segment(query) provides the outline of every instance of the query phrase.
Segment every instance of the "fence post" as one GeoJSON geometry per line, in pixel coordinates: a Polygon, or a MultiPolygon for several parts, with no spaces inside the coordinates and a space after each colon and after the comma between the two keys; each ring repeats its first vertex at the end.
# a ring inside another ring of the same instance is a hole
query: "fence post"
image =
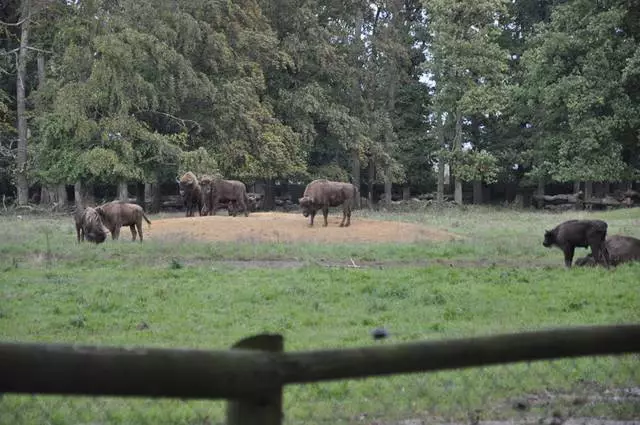
{"type": "MultiPolygon", "coordinates": [[[[282,387],[279,387],[268,394],[264,394],[263,400],[232,400],[227,403],[227,425],[282,425],[282,387]]],[[[232,346],[232,349],[245,349],[266,351],[273,352],[283,352],[283,336],[276,334],[262,334],[243,339],[232,346]]]]}

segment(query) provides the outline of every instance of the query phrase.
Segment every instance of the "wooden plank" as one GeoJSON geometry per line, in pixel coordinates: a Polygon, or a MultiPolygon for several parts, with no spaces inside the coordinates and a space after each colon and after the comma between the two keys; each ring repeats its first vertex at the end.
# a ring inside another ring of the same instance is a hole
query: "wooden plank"
{"type": "Polygon", "coordinates": [[[284,384],[360,378],[393,374],[432,371],[547,359],[640,352],[640,325],[605,326],[569,328],[472,338],[399,344],[350,349],[283,353],[267,353],[238,348],[226,351],[103,348],[36,344],[0,344],[0,392],[164,397],[185,398],[218,398],[264,400],[264,394],[276,394],[284,384]]]}
{"type": "Polygon", "coordinates": [[[640,352],[640,325],[617,325],[613,326],[581,327],[567,328],[470,338],[389,345],[354,349],[285,353],[281,373],[284,383],[299,383],[420,372],[433,371],[561,358],[602,355],[615,355],[640,352]]]}
{"type": "MultiPolygon", "coordinates": [[[[227,425],[278,425],[282,424],[282,386],[269,392],[270,393],[263,394],[263,398],[256,400],[250,400],[230,401],[227,406],[227,425]]],[[[241,340],[231,348],[236,349],[244,349],[265,351],[272,352],[282,352],[284,347],[283,343],[283,339],[282,335],[264,334],[241,340]]]]}
{"type": "Polygon", "coordinates": [[[134,396],[216,399],[260,398],[264,394],[279,387],[279,379],[268,355],[247,350],[204,351],[198,350],[94,347],[51,344],[5,344],[0,344],[0,392],[55,394],[134,396]]]}

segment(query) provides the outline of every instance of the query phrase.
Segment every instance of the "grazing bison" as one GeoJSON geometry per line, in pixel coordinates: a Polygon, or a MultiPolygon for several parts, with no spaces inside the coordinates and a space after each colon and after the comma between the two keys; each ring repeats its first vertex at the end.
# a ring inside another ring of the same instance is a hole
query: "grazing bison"
{"type": "Polygon", "coordinates": [[[346,227],[350,225],[351,211],[355,205],[355,201],[359,195],[357,187],[350,183],[337,182],[324,179],[317,179],[308,184],[305,189],[303,196],[299,201],[304,217],[310,217],[309,225],[313,226],[314,217],[319,209],[322,209],[324,220],[324,227],[328,226],[328,219],[327,221],[329,207],[335,207],[343,204],[343,216],[340,227],[346,227]]]}
{"type": "Polygon", "coordinates": [[[190,217],[194,215],[194,208],[197,208],[198,214],[202,215],[203,198],[202,194],[202,190],[197,178],[193,172],[186,172],[181,178],[176,180],[179,186],[179,192],[186,207],[186,217],[190,217]]]}
{"type": "Polygon", "coordinates": [[[151,223],[145,214],[142,207],[136,204],[127,203],[122,201],[114,201],[97,207],[96,210],[111,233],[114,240],[119,239],[120,230],[122,226],[129,226],[132,234],[132,240],[136,241],[136,228],[141,244],[143,241],[142,222],[143,218],[150,226],[151,223]]]}
{"type": "Polygon", "coordinates": [[[221,204],[227,204],[229,215],[236,216],[238,211],[242,210],[246,218],[249,214],[249,201],[245,184],[239,181],[233,180],[226,180],[207,176],[203,176],[201,183],[206,211],[212,215],[215,215],[216,209],[221,204]]]}
{"type": "Polygon", "coordinates": [[[557,246],[564,252],[565,266],[571,268],[575,247],[581,247],[585,248],[590,247],[595,261],[599,263],[602,262],[607,268],[609,263],[609,256],[607,251],[605,242],[608,226],[606,222],[599,220],[569,220],[562,223],[551,230],[545,231],[543,245],[548,248],[552,246],[557,246]]]}
{"type": "MultiPolygon", "coordinates": [[[[640,261],[640,239],[632,237],[620,235],[613,235],[605,241],[605,246],[609,255],[610,264],[614,266],[627,262],[640,261]]],[[[598,265],[591,253],[586,256],[578,259],[574,262],[578,266],[593,266],[598,265]]]]}
{"type": "Polygon", "coordinates": [[[77,208],[75,214],[75,222],[78,242],[81,242],[85,240],[98,244],[104,242],[106,239],[108,230],[105,226],[99,213],[94,208],[88,207],[84,209],[77,208]]]}

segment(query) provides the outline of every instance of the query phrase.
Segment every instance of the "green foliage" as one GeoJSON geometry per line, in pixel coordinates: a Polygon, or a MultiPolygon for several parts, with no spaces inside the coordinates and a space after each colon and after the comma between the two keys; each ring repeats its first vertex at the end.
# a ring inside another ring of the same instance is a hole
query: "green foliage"
{"type": "Polygon", "coordinates": [[[182,175],[187,172],[190,171],[196,174],[196,176],[209,175],[219,175],[219,168],[214,156],[201,146],[198,150],[183,152],[180,156],[178,171],[178,175],[182,175]]]}
{"type": "MultiPolygon", "coordinates": [[[[50,184],[80,180],[109,182],[163,179],[180,171],[183,152],[207,152],[204,167],[238,179],[297,179],[325,173],[339,178],[365,172],[371,161],[379,180],[383,176],[425,190],[433,190],[435,156],[443,147],[461,156],[452,173],[463,180],[482,177],[485,181],[531,179],[613,181],[635,179],[640,171],[640,30],[635,2],[480,0],[472,3],[446,0],[340,4],[327,0],[287,1],[244,0],[240,2],[122,0],[116,3],[99,0],[80,4],[60,2],[34,4],[38,17],[31,22],[27,74],[30,180],[50,184]],[[445,117],[444,144],[436,137],[435,116],[445,117]],[[39,84],[36,54],[45,59],[45,82],[39,84]],[[471,154],[458,153],[467,142],[474,146],[471,154]]],[[[2,27],[4,37],[0,43],[0,167],[5,176],[15,163],[9,144],[15,137],[16,107],[13,95],[17,82],[14,56],[11,52],[19,45],[20,25],[2,27]]],[[[4,22],[17,23],[19,9],[12,2],[4,22]]]]}
{"type": "Polygon", "coordinates": [[[633,58],[638,45],[630,40],[624,30],[628,10],[625,2],[613,2],[606,7],[586,1],[577,1],[558,6],[553,10],[550,21],[538,27],[537,35],[531,41],[532,46],[523,57],[526,72],[524,90],[529,99],[528,104],[536,134],[536,142],[531,148],[536,159],[532,174],[560,181],[590,180],[601,181],[615,181],[630,177],[629,165],[636,169],[637,161],[630,163],[625,158],[636,157],[638,150],[638,138],[633,129],[638,129],[638,103],[633,100],[637,90],[626,85],[623,76],[633,72],[633,58]]]}
{"type": "Polygon", "coordinates": [[[444,160],[451,164],[456,176],[465,182],[476,181],[483,181],[488,184],[497,182],[497,177],[499,170],[496,157],[485,150],[462,150],[456,151],[442,150],[441,154],[444,160]]]}

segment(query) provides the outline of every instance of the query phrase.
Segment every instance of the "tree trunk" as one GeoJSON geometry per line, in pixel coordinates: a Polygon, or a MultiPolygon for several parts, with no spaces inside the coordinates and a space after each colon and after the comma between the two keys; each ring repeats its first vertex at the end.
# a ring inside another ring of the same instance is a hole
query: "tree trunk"
{"type": "MultiPolygon", "coordinates": [[[[362,28],[364,20],[362,7],[356,7],[354,39],[358,47],[355,58],[355,62],[358,66],[355,68],[360,69],[358,58],[360,54],[360,47],[364,48],[361,38],[362,28]]],[[[358,72],[353,78],[352,109],[352,113],[358,115],[362,113],[362,105],[361,101],[362,97],[361,78],[360,74],[358,72]]],[[[361,183],[361,165],[359,153],[359,146],[354,146],[351,151],[352,181],[360,191],[361,183]]],[[[359,195],[355,201],[356,208],[361,208],[361,198],[359,195]]]]}
{"type": "Polygon", "coordinates": [[[459,178],[455,177],[454,180],[454,201],[459,205],[463,205],[463,187],[462,182],[459,178]]]}
{"type": "Polygon", "coordinates": [[[540,209],[544,208],[544,200],[543,198],[545,194],[545,184],[544,180],[539,180],[538,183],[537,191],[538,198],[537,203],[537,207],[540,209]]]}
{"type": "Polygon", "coordinates": [[[391,205],[392,199],[392,183],[391,178],[390,167],[385,167],[384,176],[384,185],[385,199],[385,203],[387,206],[391,205]]]}
{"type": "Polygon", "coordinates": [[[27,179],[27,127],[25,86],[26,82],[26,70],[30,21],[30,0],[23,0],[21,13],[20,17],[22,21],[21,28],[21,37],[19,51],[17,61],[17,83],[16,90],[18,133],[18,142],[16,160],[16,173],[17,201],[18,205],[26,205],[28,202],[28,191],[29,187],[27,179]]]}
{"type": "Polygon", "coordinates": [[[408,201],[410,198],[410,189],[409,185],[405,185],[402,189],[402,197],[403,201],[408,201]]]}
{"type": "Polygon", "coordinates": [[[122,201],[128,201],[129,196],[128,193],[128,189],[127,182],[125,181],[122,181],[118,182],[118,199],[122,201]]]}
{"type": "MultiPolygon", "coordinates": [[[[459,111],[456,112],[455,130],[454,141],[453,145],[454,151],[458,152],[462,150],[462,113],[459,111]]],[[[456,174],[455,168],[453,168],[453,175],[455,178],[454,201],[459,205],[463,204],[462,182],[456,174]]]]}
{"type": "Polygon", "coordinates": [[[63,184],[59,184],[56,186],[57,198],[57,210],[61,210],[67,207],[68,201],[66,186],[66,184],[62,183],[63,184]]]}
{"type": "Polygon", "coordinates": [[[161,206],[160,173],[156,171],[155,175],[154,182],[150,187],[152,191],[151,195],[152,197],[151,208],[151,212],[156,213],[160,211],[161,206]]]}
{"type": "Polygon", "coordinates": [[[139,182],[137,183],[136,184],[136,203],[145,209],[146,209],[145,184],[139,182]]]}
{"type": "Polygon", "coordinates": [[[266,179],[265,182],[265,195],[264,199],[263,208],[268,211],[273,210],[275,205],[273,189],[273,183],[274,183],[272,179],[266,179]]]}
{"type": "MultiPolygon", "coordinates": [[[[42,185],[41,191],[40,204],[50,206],[59,206],[59,202],[58,197],[59,194],[58,187],[50,185],[42,185]]],[[[42,52],[38,52],[37,57],[38,90],[42,89],[44,84],[45,78],[45,60],[44,56],[42,52]]]]}
{"type": "MultiPolygon", "coordinates": [[[[444,155],[440,155],[438,158],[437,191],[437,202],[442,203],[444,200],[445,174],[445,162],[444,155]]],[[[442,122],[442,114],[438,113],[437,116],[437,128],[438,144],[441,150],[445,148],[444,137],[444,125],[442,122]]]]}
{"type": "MultiPolygon", "coordinates": [[[[352,166],[352,182],[360,191],[360,166],[359,149],[353,149],[351,154],[352,166]]],[[[355,205],[357,209],[361,208],[361,199],[359,194],[355,200],[355,205]]]]}
{"type": "Polygon", "coordinates": [[[83,190],[81,180],[80,182],[79,180],[75,182],[74,187],[74,194],[76,210],[77,209],[81,210],[84,209],[83,194],[83,190]]]}
{"type": "Polygon", "coordinates": [[[584,185],[585,188],[584,193],[584,197],[585,201],[590,200],[593,196],[593,182],[591,181],[586,181],[584,185]]]}
{"type": "Polygon", "coordinates": [[[473,203],[476,204],[482,204],[483,202],[483,186],[482,181],[476,180],[474,181],[473,182],[473,203]]]}
{"type": "Polygon", "coordinates": [[[373,209],[374,188],[375,174],[375,161],[372,156],[369,159],[368,182],[368,195],[369,209],[373,209]]]}
{"type": "Polygon", "coordinates": [[[150,183],[145,183],[144,186],[144,194],[145,206],[144,204],[145,209],[152,209],[153,191],[153,185],[150,183]],[[149,205],[146,204],[148,203],[149,205]]]}
{"type": "Polygon", "coordinates": [[[579,192],[581,188],[581,184],[578,180],[578,182],[574,182],[573,186],[573,192],[574,194],[579,192]]]}

